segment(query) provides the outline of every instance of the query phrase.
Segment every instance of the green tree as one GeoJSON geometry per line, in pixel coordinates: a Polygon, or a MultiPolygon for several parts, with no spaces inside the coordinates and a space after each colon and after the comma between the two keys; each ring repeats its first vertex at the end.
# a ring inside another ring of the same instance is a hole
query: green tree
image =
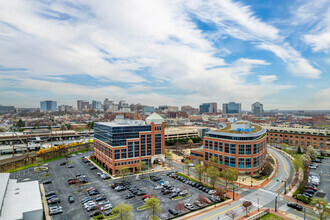
{"type": "Polygon", "coordinates": [[[230,168],[228,169],[226,169],[222,170],[221,175],[225,180],[226,184],[226,189],[227,187],[229,182],[231,182],[237,180],[238,176],[238,171],[236,169],[230,168]]]}
{"type": "Polygon", "coordinates": [[[130,172],[130,171],[129,167],[125,166],[120,166],[119,169],[118,169],[123,179],[124,181],[125,179],[125,178],[130,172]]]}
{"type": "Polygon", "coordinates": [[[314,207],[313,210],[316,215],[317,215],[320,220],[324,220],[329,218],[330,216],[330,210],[327,206],[327,205],[326,201],[320,198],[312,198],[311,203],[314,207]]]}
{"type": "Polygon", "coordinates": [[[310,164],[311,163],[311,159],[308,154],[306,154],[306,153],[302,155],[301,160],[304,167],[305,168],[307,168],[310,164]]]}
{"type": "Polygon", "coordinates": [[[213,166],[217,167],[218,162],[218,158],[212,157],[208,159],[210,160],[207,162],[209,162],[211,166],[213,166]]]}
{"type": "Polygon", "coordinates": [[[208,176],[210,180],[210,184],[211,184],[213,188],[215,184],[217,179],[218,179],[219,176],[220,178],[220,172],[218,168],[214,166],[209,166],[211,167],[208,167],[206,171],[208,176]]]}
{"type": "Polygon", "coordinates": [[[122,203],[120,203],[120,204],[116,206],[113,210],[114,215],[115,214],[118,214],[119,219],[122,220],[128,220],[132,219],[132,209],[133,209],[131,205],[122,203]]]}
{"type": "Polygon", "coordinates": [[[20,128],[25,126],[25,122],[22,121],[22,119],[19,119],[19,121],[17,121],[16,126],[20,128]]]}
{"type": "Polygon", "coordinates": [[[154,218],[155,214],[159,214],[161,212],[160,201],[160,200],[154,197],[152,197],[150,198],[145,201],[145,205],[149,208],[151,213],[154,218]]]}
{"type": "Polygon", "coordinates": [[[193,141],[194,140],[190,139],[187,141],[187,145],[188,143],[190,147],[193,145],[193,141]]]}
{"type": "Polygon", "coordinates": [[[71,126],[71,124],[66,124],[67,129],[70,130],[71,126]]]}
{"type": "Polygon", "coordinates": [[[199,182],[201,182],[202,178],[202,176],[204,172],[206,169],[205,165],[198,163],[194,168],[198,176],[199,182]]]}
{"type": "Polygon", "coordinates": [[[313,146],[309,146],[307,149],[306,155],[307,153],[308,155],[309,156],[311,160],[315,160],[317,156],[316,150],[315,150],[313,146]]]}
{"type": "Polygon", "coordinates": [[[139,169],[140,169],[142,173],[142,178],[145,170],[146,171],[148,168],[148,164],[147,166],[146,162],[141,160],[139,164],[139,169]]]}
{"type": "Polygon", "coordinates": [[[169,166],[171,166],[171,161],[173,157],[172,153],[167,150],[165,150],[165,156],[169,163],[169,166]]]}
{"type": "Polygon", "coordinates": [[[301,159],[297,158],[292,161],[294,167],[296,171],[297,173],[299,169],[304,167],[301,159]]]}
{"type": "Polygon", "coordinates": [[[191,164],[191,161],[188,157],[184,162],[185,165],[188,171],[188,176],[189,174],[189,168],[190,168],[189,164],[191,164]]]}
{"type": "Polygon", "coordinates": [[[303,153],[302,152],[301,147],[299,145],[297,152],[299,154],[303,153]]]}

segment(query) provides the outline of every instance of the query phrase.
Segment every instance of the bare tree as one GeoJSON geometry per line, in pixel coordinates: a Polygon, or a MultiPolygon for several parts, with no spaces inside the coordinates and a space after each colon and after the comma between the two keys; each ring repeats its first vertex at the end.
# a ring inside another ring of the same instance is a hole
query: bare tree
{"type": "Polygon", "coordinates": [[[196,199],[198,201],[202,204],[205,204],[204,200],[204,196],[200,194],[199,194],[196,199]]]}
{"type": "Polygon", "coordinates": [[[237,217],[238,217],[238,213],[234,210],[231,210],[227,212],[226,215],[227,216],[231,218],[233,220],[237,217]]]}
{"type": "Polygon", "coordinates": [[[220,187],[218,188],[216,188],[215,191],[216,191],[214,195],[217,196],[222,200],[225,198],[226,191],[224,191],[226,190],[220,187]]]}
{"type": "Polygon", "coordinates": [[[182,212],[186,210],[186,208],[183,202],[179,202],[175,207],[175,210],[180,211],[182,212]]]}
{"type": "Polygon", "coordinates": [[[243,211],[247,214],[245,215],[248,216],[248,214],[252,208],[252,203],[249,201],[245,201],[242,203],[242,207],[243,211]]]}

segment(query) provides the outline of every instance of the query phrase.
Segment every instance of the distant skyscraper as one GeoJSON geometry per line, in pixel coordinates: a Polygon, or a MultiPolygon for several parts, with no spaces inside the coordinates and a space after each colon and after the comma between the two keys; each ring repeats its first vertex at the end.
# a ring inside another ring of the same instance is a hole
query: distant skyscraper
{"type": "Polygon", "coordinates": [[[57,102],[55,101],[49,100],[45,100],[47,101],[41,101],[40,104],[40,110],[43,111],[56,111],[57,109],[57,102]]]}
{"type": "Polygon", "coordinates": [[[264,112],[263,108],[263,104],[260,103],[260,102],[256,102],[252,104],[251,109],[254,115],[258,116],[262,116],[264,112]]]}
{"type": "Polygon", "coordinates": [[[59,107],[58,105],[58,110],[62,112],[67,112],[72,111],[73,107],[72,109],[72,106],[66,105],[60,105],[59,107]]]}
{"type": "Polygon", "coordinates": [[[78,111],[82,111],[84,109],[88,109],[89,107],[89,102],[87,101],[81,100],[77,100],[77,107],[78,111]]]}
{"type": "Polygon", "coordinates": [[[203,104],[199,106],[199,110],[200,114],[207,113],[217,113],[217,103],[203,103],[203,104]]]}
{"type": "Polygon", "coordinates": [[[155,112],[155,108],[154,107],[144,106],[142,109],[142,114],[146,114],[147,113],[151,114],[151,113],[155,112]]]}
{"type": "Polygon", "coordinates": [[[0,113],[14,113],[15,111],[15,107],[13,106],[4,106],[0,105],[0,113]]]}
{"type": "Polygon", "coordinates": [[[223,106],[223,113],[226,114],[240,114],[241,112],[241,103],[230,102],[228,103],[224,103],[223,106]]]}
{"type": "Polygon", "coordinates": [[[92,108],[95,110],[102,110],[102,102],[100,101],[93,100],[92,103],[92,108]]]}

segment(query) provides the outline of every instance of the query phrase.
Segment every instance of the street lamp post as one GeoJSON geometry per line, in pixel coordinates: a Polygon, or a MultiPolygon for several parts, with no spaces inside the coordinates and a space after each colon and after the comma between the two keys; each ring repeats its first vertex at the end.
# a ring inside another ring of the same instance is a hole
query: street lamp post
{"type": "Polygon", "coordinates": [[[304,211],[304,220],[305,220],[305,211],[306,211],[305,207],[303,207],[304,211]]]}
{"type": "Polygon", "coordinates": [[[259,197],[258,199],[258,213],[259,211],[259,197]]]}
{"type": "Polygon", "coordinates": [[[277,212],[277,197],[279,196],[276,196],[275,199],[275,212],[277,212]]]}
{"type": "Polygon", "coordinates": [[[233,186],[233,200],[235,200],[235,188],[233,186]]]}

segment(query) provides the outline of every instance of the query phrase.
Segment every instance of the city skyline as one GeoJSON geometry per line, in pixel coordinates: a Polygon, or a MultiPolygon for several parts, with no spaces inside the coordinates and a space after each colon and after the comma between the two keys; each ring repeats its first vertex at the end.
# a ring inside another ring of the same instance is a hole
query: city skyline
{"type": "Polygon", "coordinates": [[[48,2],[36,1],[32,4],[26,1],[0,2],[0,95],[1,105],[13,105],[17,107],[38,107],[41,100],[55,100],[59,104],[75,105],[77,100],[102,101],[107,97],[112,100],[125,100],[129,103],[140,103],[151,106],[168,105],[181,106],[188,105],[196,107],[203,103],[215,102],[219,105],[233,101],[242,104],[242,110],[251,110],[251,104],[257,101],[262,102],[264,109],[301,110],[330,110],[330,57],[330,1],[324,1],[264,1],[260,3],[249,1],[197,1],[124,1],[77,2],[63,1],[48,2]]]}

